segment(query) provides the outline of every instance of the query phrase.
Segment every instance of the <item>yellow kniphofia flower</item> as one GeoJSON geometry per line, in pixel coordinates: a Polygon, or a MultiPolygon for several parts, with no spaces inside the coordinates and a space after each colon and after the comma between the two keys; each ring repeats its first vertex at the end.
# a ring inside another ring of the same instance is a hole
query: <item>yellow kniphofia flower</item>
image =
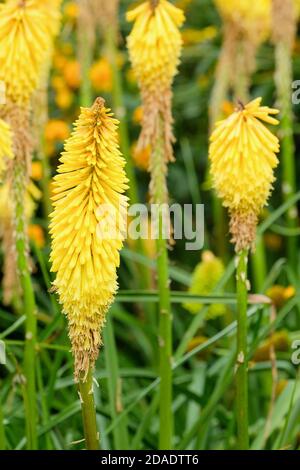
{"type": "Polygon", "coordinates": [[[7,97],[13,101],[21,105],[26,105],[37,86],[41,75],[44,63],[48,56],[52,46],[53,35],[57,32],[58,24],[58,8],[59,4],[58,0],[9,0],[5,3],[0,5],[0,80],[5,81],[7,97]]]}
{"type": "Polygon", "coordinates": [[[223,205],[228,208],[232,217],[232,223],[237,222],[237,219],[254,223],[262,208],[266,204],[271,191],[274,178],[273,170],[279,163],[276,155],[279,151],[279,139],[271,133],[261,121],[275,126],[278,122],[272,115],[278,114],[278,110],[261,106],[261,98],[257,98],[245,106],[240,104],[235,112],[226,119],[218,122],[210,140],[209,156],[211,163],[211,173],[213,185],[219,196],[223,201],[223,205]]]}
{"type": "Polygon", "coordinates": [[[87,372],[89,366],[93,366],[101,343],[101,329],[105,321],[105,316],[109,306],[113,300],[117,287],[117,278],[116,269],[119,265],[119,252],[123,244],[122,228],[126,215],[127,197],[123,194],[127,187],[127,180],[124,169],[125,161],[120,152],[118,142],[118,122],[104,105],[104,101],[99,97],[91,108],[81,108],[81,113],[71,136],[66,142],[57,175],[54,179],[54,210],[51,216],[52,251],[51,255],[52,271],[57,273],[54,288],[58,293],[69,323],[69,331],[75,362],[75,377],[87,372]]]}
{"type": "Polygon", "coordinates": [[[10,128],[8,124],[6,123],[1,119],[0,120],[0,177],[1,179],[2,175],[6,168],[6,159],[12,159],[13,157],[12,144],[12,137],[10,128]]]}
{"type": "Polygon", "coordinates": [[[127,41],[131,61],[142,95],[144,112],[141,137],[139,143],[139,148],[143,149],[153,142],[158,126],[157,118],[160,113],[164,120],[167,150],[167,156],[170,160],[172,156],[171,144],[173,140],[171,106],[171,86],[179,64],[179,60],[182,47],[182,40],[179,28],[184,22],[184,13],[166,0],[148,0],[126,14],[128,21],[135,22],[127,41]]]}
{"type": "MultiPolygon", "coordinates": [[[[269,35],[271,27],[271,20],[272,0],[261,0],[257,1],[247,0],[215,0],[216,5],[220,13],[225,20],[231,21],[237,24],[241,30],[245,30],[249,32],[258,33],[260,37],[260,40],[264,40],[269,35]]],[[[254,38],[252,39],[258,40],[258,38],[254,38]]]]}

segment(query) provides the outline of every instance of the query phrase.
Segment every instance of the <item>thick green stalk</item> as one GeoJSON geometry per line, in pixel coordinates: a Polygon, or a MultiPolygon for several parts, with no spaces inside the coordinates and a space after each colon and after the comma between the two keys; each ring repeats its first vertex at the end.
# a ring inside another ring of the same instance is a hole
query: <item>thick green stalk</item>
{"type": "Polygon", "coordinates": [[[99,433],[97,429],[96,416],[96,412],[94,400],[93,387],[93,378],[92,371],[93,370],[89,369],[87,377],[85,381],[79,380],[79,389],[81,405],[82,413],[83,425],[85,441],[85,446],[87,450],[100,450],[99,433]]]}
{"type": "Polygon", "coordinates": [[[159,299],[159,340],[160,362],[159,372],[161,381],[160,386],[160,427],[159,448],[165,450],[172,449],[173,422],[172,407],[172,317],[171,312],[170,289],[167,240],[164,233],[168,221],[168,215],[164,213],[163,205],[168,202],[167,177],[167,164],[165,160],[164,150],[163,127],[161,122],[156,144],[151,157],[151,202],[158,205],[158,215],[157,264],[157,268],[159,299]]]}
{"type": "MultiPolygon", "coordinates": [[[[281,112],[280,124],[281,130],[281,151],[282,173],[282,187],[283,197],[285,201],[289,200],[292,195],[296,192],[296,172],[293,130],[293,116],[291,96],[291,84],[293,80],[293,76],[291,50],[290,45],[283,40],[277,42],[275,48],[276,71],[275,78],[278,100],[278,105],[281,112]]],[[[288,237],[287,242],[289,264],[295,268],[297,259],[296,253],[297,245],[297,237],[288,237]]],[[[297,209],[294,205],[287,213],[286,223],[289,228],[293,228],[297,227],[297,209]]]]}
{"type": "Polygon", "coordinates": [[[20,163],[17,159],[14,165],[13,183],[14,213],[14,219],[16,234],[16,246],[17,266],[23,297],[23,310],[26,316],[25,333],[24,372],[26,381],[25,386],[25,398],[26,429],[27,445],[28,449],[37,449],[37,431],[36,427],[37,423],[36,402],[36,368],[35,357],[36,353],[35,349],[36,343],[37,321],[34,292],[29,269],[27,231],[26,218],[24,204],[26,189],[26,172],[25,163],[20,163]]]}
{"type": "Polygon", "coordinates": [[[267,266],[266,253],[263,238],[262,236],[258,235],[256,241],[256,249],[251,258],[254,282],[254,289],[256,293],[260,292],[261,294],[267,275],[267,266]]]}
{"type": "Polygon", "coordinates": [[[247,450],[249,446],[248,427],[248,372],[247,349],[247,274],[248,252],[249,251],[245,250],[238,254],[237,277],[236,276],[237,284],[237,351],[236,374],[236,395],[237,417],[237,429],[238,433],[237,440],[237,446],[239,450],[247,450]]]}

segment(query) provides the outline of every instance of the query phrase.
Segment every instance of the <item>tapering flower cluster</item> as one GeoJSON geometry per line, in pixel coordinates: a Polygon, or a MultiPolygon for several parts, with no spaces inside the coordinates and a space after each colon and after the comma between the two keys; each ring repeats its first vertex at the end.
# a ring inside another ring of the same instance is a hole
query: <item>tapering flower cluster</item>
{"type": "Polygon", "coordinates": [[[10,128],[8,124],[6,123],[1,119],[0,120],[0,180],[6,168],[6,160],[8,159],[12,159],[13,157],[12,144],[12,137],[10,128]]]}
{"type": "Polygon", "coordinates": [[[172,95],[171,86],[178,67],[182,46],[182,40],[179,28],[184,22],[184,13],[166,0],[151,0],[143,3],[128,13],[127,19],[134,22],[133,28],[128,38],[128,46],[131,62],[142,93],[143,109],[142,131],[138,144],[137,151],[143,150],[154,143],[156,139],[160,118],[164,127],[165,155],[167,160],[171,160],[173,155],[172,146],[173,141],[171,103],[172,95]]]}
{"type": "Polygon", "coordinates": [[[245,106],[240,104],[234,113],[226,119],[217,123],[216,128],[211,137],[209,156],[211,163],[211,174],[214,186],[219,196],[223,201],[223,205],[229,209],[231,220],[230,228],[237,251],[250,247],[255,239],[255,232],[258,216],[269,197],[274,179],[273,169],[278,165],[278,160],[276,155],[279,151],[279,139],[271,133],[261,121],[274,125],[279,122],[271,116],[277,114],[277,110],[261,106],[261,98],[257,98],[245,106]]]}
{"type": "Polygon", "coordinates": [[[0,5],[0,80],[4,81],[6,85],[7,98],[16,103],[23,106],[28,104],[33,92],[37,87],[45,61],[46,61],[52,46],[53,36],[57,33],[59,22],[59,10],[60,0],[7,0],[6,3],[0,5]]]}
{"type": "Polygon", "coordinates": [[[126,217],[127,198],[123,194],[127,187],[127,180],[124,169],[125,161],[119,150],[118,139],[118,122],[104,105],[104,101],[99,97],[91,108],[81,108],[81,113],[75,125],[75,130],[66,142],[57,175],[54,180],[54,211],[51,217],[52,253],[51,252],[52,271],[57,273],[54,287],[58,294],[69,323],[69,331],[75,362],[75,377],[78,378],[87,373],[89,367],[94,365],[101,342],[101,332],[109,306],[113,300],[117,287],[117,278],[116,269],[119,265],[119,251],[122,247],[123,241],[122,225],[126,217]]]}

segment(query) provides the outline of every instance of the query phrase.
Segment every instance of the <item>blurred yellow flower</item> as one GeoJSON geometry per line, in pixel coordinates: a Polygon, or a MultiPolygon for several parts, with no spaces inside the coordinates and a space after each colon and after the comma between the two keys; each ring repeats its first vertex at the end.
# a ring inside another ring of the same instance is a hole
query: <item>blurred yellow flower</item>
{"type": "Polygon", "coordinates": [[[252,34],[254,36],[254,40],[259,42],[265,40],[269,35],[271,27],[271,14],[272,0],[261,0],[257,1],[247,0],[215,0],[216,5],[220,13],[224,19],[231,21],[237,25],[238,25],[241,31],[245,30],[248,34],[252,34]]]}
{"type": "Polygon", "coordinates": [[[188,28],[184,30],[183,29],[182,36],[184,45],[191,45],[214,39],[217,36],[218,32],[216,27],[212,26],[209,26],[202,29],[198,29],[188,28]]]}
{"type": "Polygon", "coordinates": [[[72,89],[78,89],[80,85],[80,65],[78,61],[76,60],[69,60],[71,61],[67,61],[63,69],[63,74],[66,85],[72,89]]]}
{"type": "Polygon", "coordinates": [[[101,91],[106,92],[110,92],[112,89],[112,81],[113,83],[112,70],[109,62],[106,58],[102,58],[95,62],[92,66],[90,70],[90,78],[94,89],[99,92],[101,91]]]}
{"type": "Polygon", "coordinates": [[[282,247],[283,241],[281,236],[277,234],[271,233],[266,233],[264,236],[264,241],[267,247],[272,250],[275,251],[277,251],[281,249],[282,247]]]}
{"type": "MultiPolygon", "coordinates": [[[[54,69],[61,70],[65,67],[67,60],[67,59],[64,55],[59,52],[57,52],[54,54],[53,61],[53,65],[54,69]]],[[[52,83],[55,78],[61,78],[62,82],[64,80],[60,77],[55,77],[52,79],[52,83]]]]}
{"type": "Polygon", "coordinates": [[[64,88],[58,91],[55,97],[55,101],[58,107],[62,109],[67,109],[72,105],[73,101],[73,93],[66,87],[64,87],[64,88]]]}
{"type": "Polygon", "coordinates": [[[266,294],[272,301],[277,308],[281,308],[289,299],[295,296],[296,292],[295,287],[291,286],[286,287],[281,285],[274,285],[266,291],[266,294]]]}
{"type": "Polygon", "coordinates": [[[149,145],[141,150],[137,147],[137,143],[135,143],[132,148],[132,152],[134,161],[137,167],[141,169],[142,170],[148,171],[149,167],[151,152],[151,146],[149,145]]]}
{"type": "Polygon", "coordinates": [[[48,121],[45,128],[45,139],[50,142],[57,142],[66,140],[69,136],[70,134],[70,130],[68,126],[64,121],[56,119],[53,119],[48,121]]]}
{"type": "Polygon", "coordinates": [[[276,389],[276,397],[278,397],[285,389],[289,382],[285,379],[281,379],[277,382],[276,389]]]}
{"type": "Polygon", "coordinates": [[[176,7],[180,8],[184,10],[185,10],[189,7],[193,0],[179,0],[175,1],[175,3],[176,7]]]}
{"type": "Polygon", "coordinates": [[[133,122],[136,124],[140,124],[142,122],[143,116],[143,107],[141,106],[139,106],[135,108],[133,115],[133,122]]]}
{"type": "MultiPolygon", "coordinates": [[[[198,335],[189,341],[187,348],[187,352],[189,352],[193,350],[199,346],[207,342],[208,338],[207,337],[198,335]]],[[[212,347],[209,347],[197,354],[197,357],[201,359],[207,359],[209,356],[211,352],[212,347]]]]}
{"type": "Polygon", "coordinates": [[[77,3],[72,1],[66,4],[64,8],[64,14],[67,19],[72,20],[76,20],[78,16],[79,11],[79,7],[77,3]]]}
{"type": "MultiPolygon", "coordinates": [[[[191,285],[188,291],[190,295],[200,295],[205,296],[211,294],[220,280],[225,270],[222,260],[214,256],[212,252],[208,251],[204,251],[202,255],[202,260],[196,267],[193,273],[191,285]]],[[[227,310],[225,304],[215,304],[208,307],[206,318],[208,319],[217,317],[226,314],[227,310]]],[[[183,305],[190,313],[197,314],[202,309],[203,305],[199,303],[188,303],[188,302],[183,305]]]]}
{"type": "Polygon", "coordinates": [[[137,81],[135,73],[133,69],[131,68],[126,71],[126,78],[129,84],[132,85],[136,85],[137,83],[137,81]]]}
{"type": "Polygon", "coordinates": [[[270,351],[271,347],[274,347],[275,351],[285,352],[289,350],[290,344],[288,333],[285,331],[280,331],[274,333],[271,337],[264,341],[262,345],[258,348],[254,354],[253,359],[256,362],[262,362],[266,361],[270,359],[270,351]]]}
{"type": "Polygon", "coordinates": [[[62,76],[56,75],[51,80],[51,84],[54,89],[58,91],[59,90],[66,88],[65,82],[62,76]]]}
{"type": "Polygon", "coordinates": [[[42,165],[40,161],[34,161],[36,162],[32,162],[31,173],[31,178],[36,181],[38,181],[42,179],[43,177],[43,172],[42,165]]]}
{"type": "Polygon", "coordinates": [[[225,100],[222,104],[222,111],[225,117],[227,117],[231,115],[234,111],[235,106],[234,105],[232,102],[225,100]]]}
{"type": "Polygon", "coordinates": [[[284,299],[287,300],[288,300],[296,295],[296,290],[294,286],[288,286],[284,291],[284,299]]]}
{"type": "Polygon", "coordinates": [[[36,224],[30,224],[28,228],[28,234],[30,239],[35,242],[38,247],[41,248],[45,246],[45,235],[43,230],[41,226],[36,224]]]}

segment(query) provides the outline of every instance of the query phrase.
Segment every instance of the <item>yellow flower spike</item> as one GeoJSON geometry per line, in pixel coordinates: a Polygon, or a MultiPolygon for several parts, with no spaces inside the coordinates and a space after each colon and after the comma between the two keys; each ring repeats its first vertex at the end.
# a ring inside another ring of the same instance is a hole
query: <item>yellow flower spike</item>
{"type": "Polygon", "coordinates": [[[6,159],[13,159],[12,142],[12,137],[10,128],[8,124],[6,123],[1,119],[0,120],[0,179],[6,169],[6,159]]]}
{"type": "Polygon", "coordinates": [[[275,179],[273,170],[279,163],[276,155],[279,151],[279,139],[269,131],[263,123],[275,125],[279,123],[272,115],[278,114],[277,110],[261,106],[261,98],[257,98],[245,106],[240,104],[234,113],[224,120],[218,122],[210,140],[209,156],[211,163],[211,173],[213,185],[218,195],[223,201],[223,205],[228,208],[231,218],[230,229],[237,252],[252,247],[254,242],[258,215],[267,202],[275,179]]]}
{"type": "Polygon", "coordinates": [[[0,4],[0,80],[4,81],[6,85],[6,90],[8,98],[21,105],[26,105],[35,89],[36,89],[42,74],[44,64],[51,50],[53,37],[58,28],[56,13],[53,17],[53,11],[51,7],[60,3],[55,0],[43,2],[39,0],[9,0],[4,4],[0,4]]]}
{"type": "Polygon", "coordinates": [[[141,90],[144,110],[141,135],[137,146],[141,150],[154,143],[157,134],[158,124],[161,115],[163,119],[165,142],[165,154],[167,160],[172,160],[173,156],[172,145],[173,141],[171,103],[172,95],[171,86],[178,67],[182,46],[182,38],[178,28],[184,23],[184,13],[166,0],[149,0],[127,13],[127,20],[135,23],[127,41],[131,62],[141,90]]]}
{"type": "Polygon", "coordinates": [[[118,142],[118,122],[110,111],[105,107],[103,99],[98,98],[91,108],[81,108],[81,113],[71,136],[66,142],[57,175],[54,179],[53,192],[54,211],[51,216],[52,251],[51,255],[52,271],[57,273],[53,288],[57,291],[69,324],[69,331],[75,363],[75,376],[77,380],[87,373],[88,369],[94,365],[101,342],[101,330],[104,324],[106,313],[114,297],[117,287],[117,278],[116,269],[119,265],[119,252],[123,244],[122,224],[126,217],[127,197],[123,194],[127,188],[127,180],[124,169],[125,161],[120,152],[118,142]],[[109,218],[116,215],[116,227],[111,226],[109,218]],[[116,232],[109,233],[114,227],[116,232]]]}

